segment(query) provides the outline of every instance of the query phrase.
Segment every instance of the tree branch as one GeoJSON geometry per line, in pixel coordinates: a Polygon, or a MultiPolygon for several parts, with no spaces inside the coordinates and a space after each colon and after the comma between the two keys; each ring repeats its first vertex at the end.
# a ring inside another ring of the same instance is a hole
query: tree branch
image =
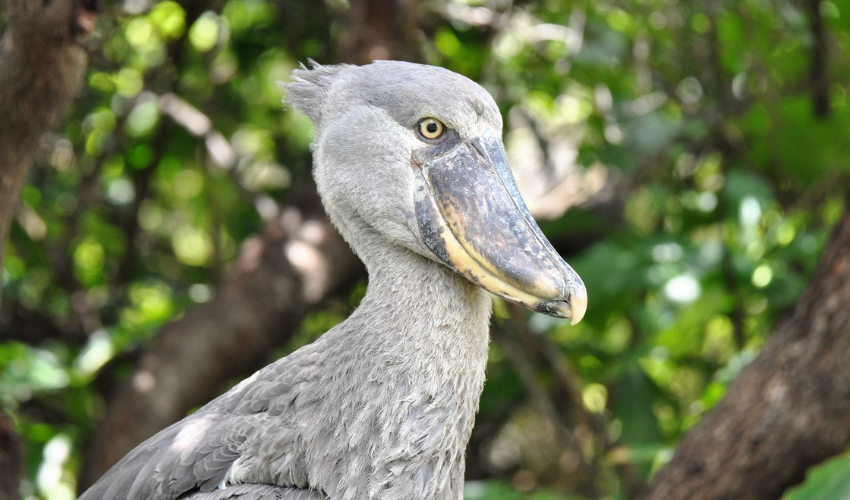
{"type": "Polygon", "coordinates": [[[810,80],[814,115],[822,119],[828,118],[830,114],[828,63],[829,49],[827,37],[827,30],[821,12],[821,0],[806,0],[806,8],[808,12],[809,24],[813,40],[811,51],[810,80]]]}
{"type": "Polygon", "coordinates": [[[17,341],[32,345],[38,345],[51,340],[60,340],[72,346],[83,346],[88,338],[87,333],[78,322],[66,321],[59,321],[40,311],[28,309],[19,303],[10,300],[4,302],[0,308],[0,337],[5,341],[17,341]]]}
{"type": "Polygon", "coordinates": [[[850,440],[850,346],[850,256],[850,209],[837,226],[822,258],[819,267],[806,290],[800,297],[792,315],[781,322],[756,359],[729,388],[727,395],[683,440],[670,463],[659,474],[645,499],[680,499],[708,500],[715,499],[762,500],[779,499],[787,488],[801,481],[809,467],[845,450],[850,440]]]}
{"type": "Polygon", "coordinates": [[[23,452],[21,440],[17,433],[13,422],[6,414],[0,411],[0,471],[4,471],[0,476],[0,500],[15,500],[19,498],[18,489],[23,473],[23,452]]]}
{"type": "Polygon", "coordinates": [[[48,3],[23,0],[6,0],[1,3],[8,25],[0,50],[0,112],[0,124],[0,270],[7,236],[27,171],[34,158],[41,135],[51,129],[59,116],[65,112],[76,93],[86,64],[85,55],[73,39],[76,33],[91,25],[90,12],[72,0],[58,0],[48,3]]]}
{"type": "Polygon", "coordinates": [[[420,61],[421,55],[418,40],[417,16],[418,0],[355,0],[350,3],[350,7],[347,17],[347,34],[342,38],[343,46],[342,52],[344,61],[359,64],[367,64],[377,59],[392,59],[410,61],[420,61]]]}

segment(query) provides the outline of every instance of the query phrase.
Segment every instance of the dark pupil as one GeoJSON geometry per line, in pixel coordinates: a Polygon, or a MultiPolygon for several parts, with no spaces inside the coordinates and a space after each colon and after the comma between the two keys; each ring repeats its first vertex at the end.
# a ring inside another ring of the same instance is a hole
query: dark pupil
{"type": "Polygon", "coordinates": [[[426,126],[426,130],[430,133],[432,134],[437,132],[438,130],[438,125],[434,122],[428,122],[426,126]]]}

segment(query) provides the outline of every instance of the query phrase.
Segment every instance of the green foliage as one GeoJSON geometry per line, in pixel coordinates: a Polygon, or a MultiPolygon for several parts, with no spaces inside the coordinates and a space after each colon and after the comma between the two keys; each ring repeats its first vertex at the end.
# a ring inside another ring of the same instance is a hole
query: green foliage
{"type": "Polygon", "coordinates": [[[850,455],[844,454],[812,469],[803,484],[791,490],[783,496],[783,500],[836,500],[850,498],[850,455]]]}
{"type": "Polygon", "coordinates": [[[497,481],[492,481],[484,483],[469,482],[465,485],[464,498],[467,500],[569,500],[578,498],[561,495],[557,493],[549,491],[540,491],[533,493],[525,493],[517,491],[513,486],[497,481]]]}
{"type": "MultiPolygon", "coordinates": [[[[663,0],[574,2],[538,0],[513,5],[497,0],[459,0],[422,4],[423,53],[427,61],[466,74],[492,91],[505,118],[505,140],[524,189],[534,192],[534,180],[568,178],[589,194],[568,212],[541,224],[556,244],[578,233],[594,243],[566,257],[587,283],[590,299],[586,320],[575,328],[537,314],[520,318],[534,335],[547,335],[575,375],[585,409],[605,415],[611,447],[574,449],[534,402],[501,346],[493,345],[479,419],[499,424],[480,448],[475,466],[483,480],[468,484],[467,498],[578,498],[575,462],[596,460],[602,470],[584,497],[624,498],[614,465],[628,463],[646,478],[669,458],[677,440],[722,398],[730,381],[754,358],[780,314],[792,306],[815,265],[829,230],[842,212],[848,170],[850,3],[823,2],[830,38],[830,117],[814,116],[809,79],[811,33],[798,3],[751,1],[700,3],[663,0]],[[590,181],[599,174],[628,180],[616,193],[623,210],[614,220],[595,211],[590,181]]],[[[26,498],[72,499],[84,445],[103,410],[105,392],[125,381],[133,360],[163,325],[210,297],[247,236],[261,231],[268,199],[286,202],[309,173],[310,122],[280,105],[281,93],[275,83],[308,58],[331,63],[344,31],[342,4],[259,0],[227,0],[216,10],[193,14],[174,1],[157,2],[146,12],[106,11],[94,39],[86,86],[64,128],[52,137],[31,173],[4,263],[2,296],[6,306],[55,330],[50,336],[0,341],[0,403],[15,416],[29,449],[26,498]]],[[[363,286],[309,316],[296,340],[275,354],[284,355],[338,323],[363,294],[363,286]]],[[[847,487],[847,457],[819,469],[789,500],[847,487]]],[[[553,379],[540,374],[539,386],[551,390],[553,379]]],[[[496,304],[496,314],[504,320],[504,304],[496,304]]]]}

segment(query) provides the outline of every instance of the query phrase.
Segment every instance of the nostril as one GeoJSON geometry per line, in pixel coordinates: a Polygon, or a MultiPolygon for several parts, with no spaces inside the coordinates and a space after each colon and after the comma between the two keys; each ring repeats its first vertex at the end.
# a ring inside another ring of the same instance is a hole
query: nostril
{"type": "Polygon", "coordinates": [[[484,146],[480,138],[476,136],[471,138],[467,141],[473,148],[481,157],[486,159],[488,157],[485,151],[484,146]]]}

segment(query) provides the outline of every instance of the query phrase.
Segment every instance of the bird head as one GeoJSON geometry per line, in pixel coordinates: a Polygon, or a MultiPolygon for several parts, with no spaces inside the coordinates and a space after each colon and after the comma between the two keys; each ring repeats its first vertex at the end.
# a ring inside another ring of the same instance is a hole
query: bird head
{"type": "Polygon", "coordinates": [[[295,69],[292,81],[284,84],[286,102],[309,117],[314,125],[314,177],[329,216],[369,268],[371,254],[385,245],[399,246],[443,264],[489,292],[530,309],[577,323],[584,316],[587,302],[586,289],[579,275],[558,255],[534,221],[522,199],[510,171],[502,140],[502,119],[494,100],[481,86],[460,75],[441,68],[404,62],[382,61],[363,66],[342,65],[295,69]]]}

